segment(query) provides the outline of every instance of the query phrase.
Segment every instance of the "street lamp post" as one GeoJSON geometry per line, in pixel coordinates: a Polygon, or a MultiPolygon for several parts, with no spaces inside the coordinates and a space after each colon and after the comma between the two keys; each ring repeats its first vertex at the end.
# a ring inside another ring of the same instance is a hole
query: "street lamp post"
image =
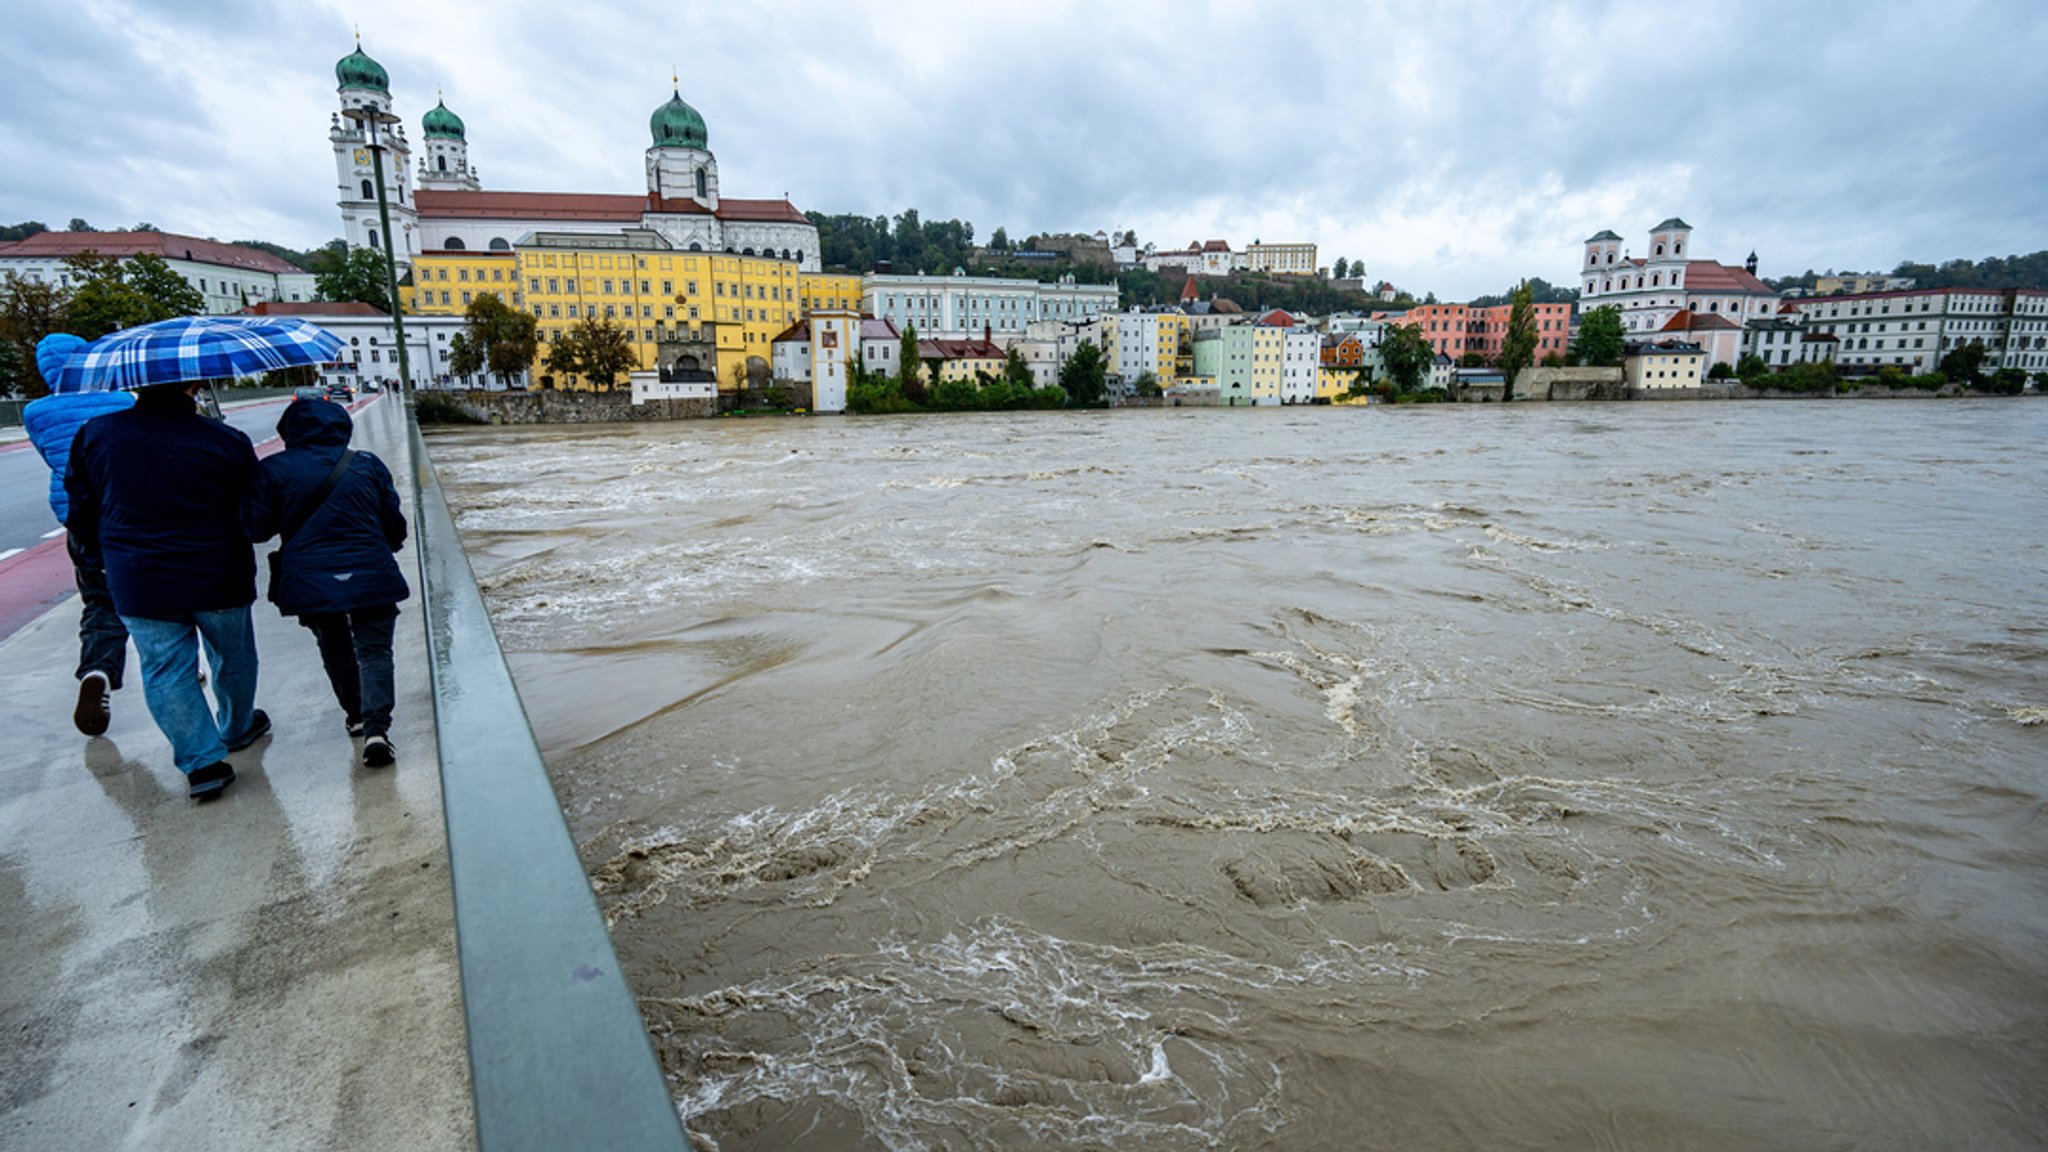
{"type": "Polygon", "coordinates": [[[372,157],[387,276],[387,287],[398,352],[401,395],[409,395],[413,388],[397,282],[395,257],[388,205],[380,128],[400,121],[398,116],[374,107],[361,106],[342,110],[342,115],[354,122],[365,132],[367,145],[372,157]]]}

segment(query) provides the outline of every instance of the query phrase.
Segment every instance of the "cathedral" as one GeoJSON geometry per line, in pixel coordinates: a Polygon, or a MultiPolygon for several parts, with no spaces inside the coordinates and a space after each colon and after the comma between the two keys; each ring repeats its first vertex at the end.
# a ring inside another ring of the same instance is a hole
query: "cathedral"
{"type": "MultiPolygon", "coordinates": [[[[792,261],[800,272],[819,271],[818,231],[788,199],[741,199],[721,196],[717,164],[702,116],[680,97],[679,86],[670,99],[652,112],[649,125],[651,142],[645,154],[646,194],[513,192],[486,190],[469,158],[463,121],[441,101],[422,118],[417,184],[414,188],[413,146],[400,122],[379,130],[385,160],[383,175],[394,251],[402,267],[429,253],[475,251],[511,252],[534,233],[616,235],[629,228],[657,233],[674,251],[723,253],[792,261]]],[[[330,135],[337,167],[338,203],[348,246],[382,246],[370,131],[347,113],[383,118],[393,116],[388,74],[358,46],[335,66],[341,109],[331,118],[330,135]]]]}

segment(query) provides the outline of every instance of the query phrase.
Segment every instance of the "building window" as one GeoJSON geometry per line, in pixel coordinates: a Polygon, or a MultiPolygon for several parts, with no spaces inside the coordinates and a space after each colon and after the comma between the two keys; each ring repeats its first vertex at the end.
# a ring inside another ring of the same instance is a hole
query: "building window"
{"type": "Polygon", "coordinates": [[[487,246],[490,251],[510,251],[511,247],[508,241],[501,237],[494,237],[489,242],[487,246]]]}

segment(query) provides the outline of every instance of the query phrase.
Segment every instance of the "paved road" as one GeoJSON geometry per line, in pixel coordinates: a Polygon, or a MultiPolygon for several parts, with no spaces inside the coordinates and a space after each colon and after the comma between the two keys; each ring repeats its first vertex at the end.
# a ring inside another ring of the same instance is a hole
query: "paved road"
{"type": "MultiPolygon", "coordinates": [[[[23,442],[0,445],[0,640],[12,634],[73,591],[73,573],[47,498],[48,470],[32,447],[23,442]]],[[[230,405],[224,412],[229,423],[250,435],[260,457],[278,449],[275,423],[288,397],[230,405]]],[[[354,412],[376,399],[371,395],[349,406],[354,412]]]]}

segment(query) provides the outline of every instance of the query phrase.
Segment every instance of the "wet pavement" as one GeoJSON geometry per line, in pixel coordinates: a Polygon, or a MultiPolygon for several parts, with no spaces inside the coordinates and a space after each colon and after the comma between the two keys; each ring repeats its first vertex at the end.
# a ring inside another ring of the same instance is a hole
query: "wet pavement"
{"type": "MultiPolygon", "coordinates": [[[[475,1145],[432,710],[419,611],[408,601],[396,638],[398,767],[365,769],[326,684],[310,634],[262,601],[254,608],[262,667],[257,703],[273,717],[274,734],[231,758],[239,778],[220,801],[195,805],[146,711],[133,658],[106,737],[87,740],[72,728],[78,602],[71,597],[0,643],[0,690],[6,735],[0,758],[0,1074],[0,1147],[12,1149],[455,1149],[475,1145]]],[[[402,409],[381,403],[358,415],[357,447],[377,451],[402,477],[406,455],[402,409]]],[[[418,584],[410,548],[400,564],[418,584]]]]}

